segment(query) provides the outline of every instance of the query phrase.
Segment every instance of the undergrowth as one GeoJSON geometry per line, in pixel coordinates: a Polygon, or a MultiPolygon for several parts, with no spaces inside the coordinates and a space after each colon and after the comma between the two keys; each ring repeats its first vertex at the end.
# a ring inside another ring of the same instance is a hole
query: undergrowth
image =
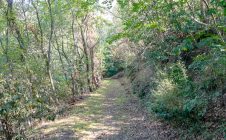
{"type": "MultiPolygon", "coordinates": [[[[189,74],[185,65],[181,60],[175,63],[167,64],[163,67],[159,66],[152,67],[152,74],[148,76],[142,76],[138,71],[136,78],[132,78],[132,87],[134,94],[136,94],[142,99],[146,106],[149,111],[155,114],[159,118],[161,118],[169,122],[174,126],[178,128],[182,128],[181,138],[192,137],[196,138],[200,137],[205,139],[209,139],[213,138],[218,135],[222,135],[224,133],[225,126],[223,122],[223,118],[219,118],[218,124],[213,127],[213,122],[209,121],[206,121],[206,116],[209,112],[208,113],[209,108],[214,100],[218,100],[220,96],[220,90],[212,90],[207,87],[203,88],[203,84],[198,84],[189,74]]],[[[141,69],[147,69],[146,65],[145,67],[141,69]]],[[[141,72],[145,75],[144,71],[141,72]]]]}

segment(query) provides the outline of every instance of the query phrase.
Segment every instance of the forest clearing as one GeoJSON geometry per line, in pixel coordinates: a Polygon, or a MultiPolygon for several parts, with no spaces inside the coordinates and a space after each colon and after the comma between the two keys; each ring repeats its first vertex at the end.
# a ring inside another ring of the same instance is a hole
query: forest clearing
{"type": "Polygon", "coordinates": [[[75,139],[82,140],[182,140],[226,140],[226,0],[220,0],[0,0],[0,140],[71,140],[75,139]]]}

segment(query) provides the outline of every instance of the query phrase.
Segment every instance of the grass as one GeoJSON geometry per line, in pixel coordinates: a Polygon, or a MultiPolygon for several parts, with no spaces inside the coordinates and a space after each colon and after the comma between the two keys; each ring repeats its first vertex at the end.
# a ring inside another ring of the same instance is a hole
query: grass
{"type": "Polygon", "coordinates": [[[122,115],[111,116],[111,114],[107,113],[106,115],[106,108],[107,108],[113,104],[116,105],[122,105],[127,99],[125,94],[121,94],[122,91],[123,93],[123,88],[120,88],[121,86],[119,82],[115,80],[104,80],[101,87],[95,92],[90,94],[88,98],[77,104],[75,106],[71,111],[70,109],[70,115],[64,118],[55,120],[54,122],[46,122],[32,131],[32,133],[36,134],[41,133],[45,135],[53,135],[62,131],[62,130],[70,132],[73,132],[74,137],[78,138],[82,138],[84,137],[88,139],[92,136],[94,132],[102,132],[104,131],[113,132],[117,131],[118,128],[115,127],[110,125],[107,125],[103,122],[111,120],[112,121],[116,120],[126,119],[126,116],[122,114],[122,115]],[[108,99],[107,100],[109,92],[110,93],[117,97],[113,97],[108,99]],[[76,132],[76,137],[75,135],[76,132]]]}

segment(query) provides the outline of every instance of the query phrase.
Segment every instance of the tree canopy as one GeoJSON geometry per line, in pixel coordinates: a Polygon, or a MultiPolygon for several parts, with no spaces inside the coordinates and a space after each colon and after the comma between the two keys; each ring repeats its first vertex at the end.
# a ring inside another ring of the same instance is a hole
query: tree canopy
{"type": "Polygon", "coordinates": [[[41,119],[54,120],[65,104],[74,103],[85,94],[95,91],[101,84],[101,80],[121,72],[129,79],[133,93],[140,97],[148,110],[159,117],[192,129],[198,133],[200,127],[193,124],[201,124],[209,134],[225,135],[225,130],[226,82],[226,0],[105,0],[101,1],[93,0],[0,0],[0,122],[0,132],[7,140],[16,139],[25,139],[27,135],[23,134],[35,121],[41,119]],[[212,123],[216,120],[217,129],[213,132],[206,122],[212,123]]]}

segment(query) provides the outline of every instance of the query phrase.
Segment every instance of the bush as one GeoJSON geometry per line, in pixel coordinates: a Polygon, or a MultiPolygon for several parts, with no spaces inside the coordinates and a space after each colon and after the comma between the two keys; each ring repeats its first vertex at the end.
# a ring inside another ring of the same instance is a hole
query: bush
{"type": "Polygon", "coordinates": [[[111,62],[107,62],[106,64],[108,65],[105,66],[104,77],[111,77],[119,72],[123,71],[124,69],[124,62],[119,60],[111,60],[111,62]]]}
{"type": "Polygon", "coordinates": [[[126,65],[124,60],[121,59],[116,57],[110,53],[112,52],[110,50],[107,46],[105,53],[104,54],[104,68],[103,75],[106,79],[106,77],[111,77],[118,73],[119,72],[123,71],[124,70],[126,65]]]}
{"type": "MultiPolygon", "coordinates": [[[[133,82],[133,88],[135,92],[140,97],[147,97],[147,93],[141,92],[145,89],[150,93],[149,95],[148,108],[159,116],[166,119],[171,120],[169,119],[178,120],[182,119],[193,120],[199,120],[205,115],[207,104],[206,106],[207,101],[203,98],[203,94],[199,93],[195,88],[194,83],[189,80],[184,65],[180,62],[174,64],[170,64],[164,71],[158,69],[153,76],[156,77],[151,79],[149,76],[149,81],[143,77],[139,75],[140,79],[143,79],[143,82],[133,82]],[[145,82],[149,84],[148,86],[145,82]],[[146,89],[147,87],[150,89],[146,89]],[[143,86],[140,85],[144,84],[143,86]]],[[[141,74],[142,73],[148,77],[142,70],[141,74]]]]}

